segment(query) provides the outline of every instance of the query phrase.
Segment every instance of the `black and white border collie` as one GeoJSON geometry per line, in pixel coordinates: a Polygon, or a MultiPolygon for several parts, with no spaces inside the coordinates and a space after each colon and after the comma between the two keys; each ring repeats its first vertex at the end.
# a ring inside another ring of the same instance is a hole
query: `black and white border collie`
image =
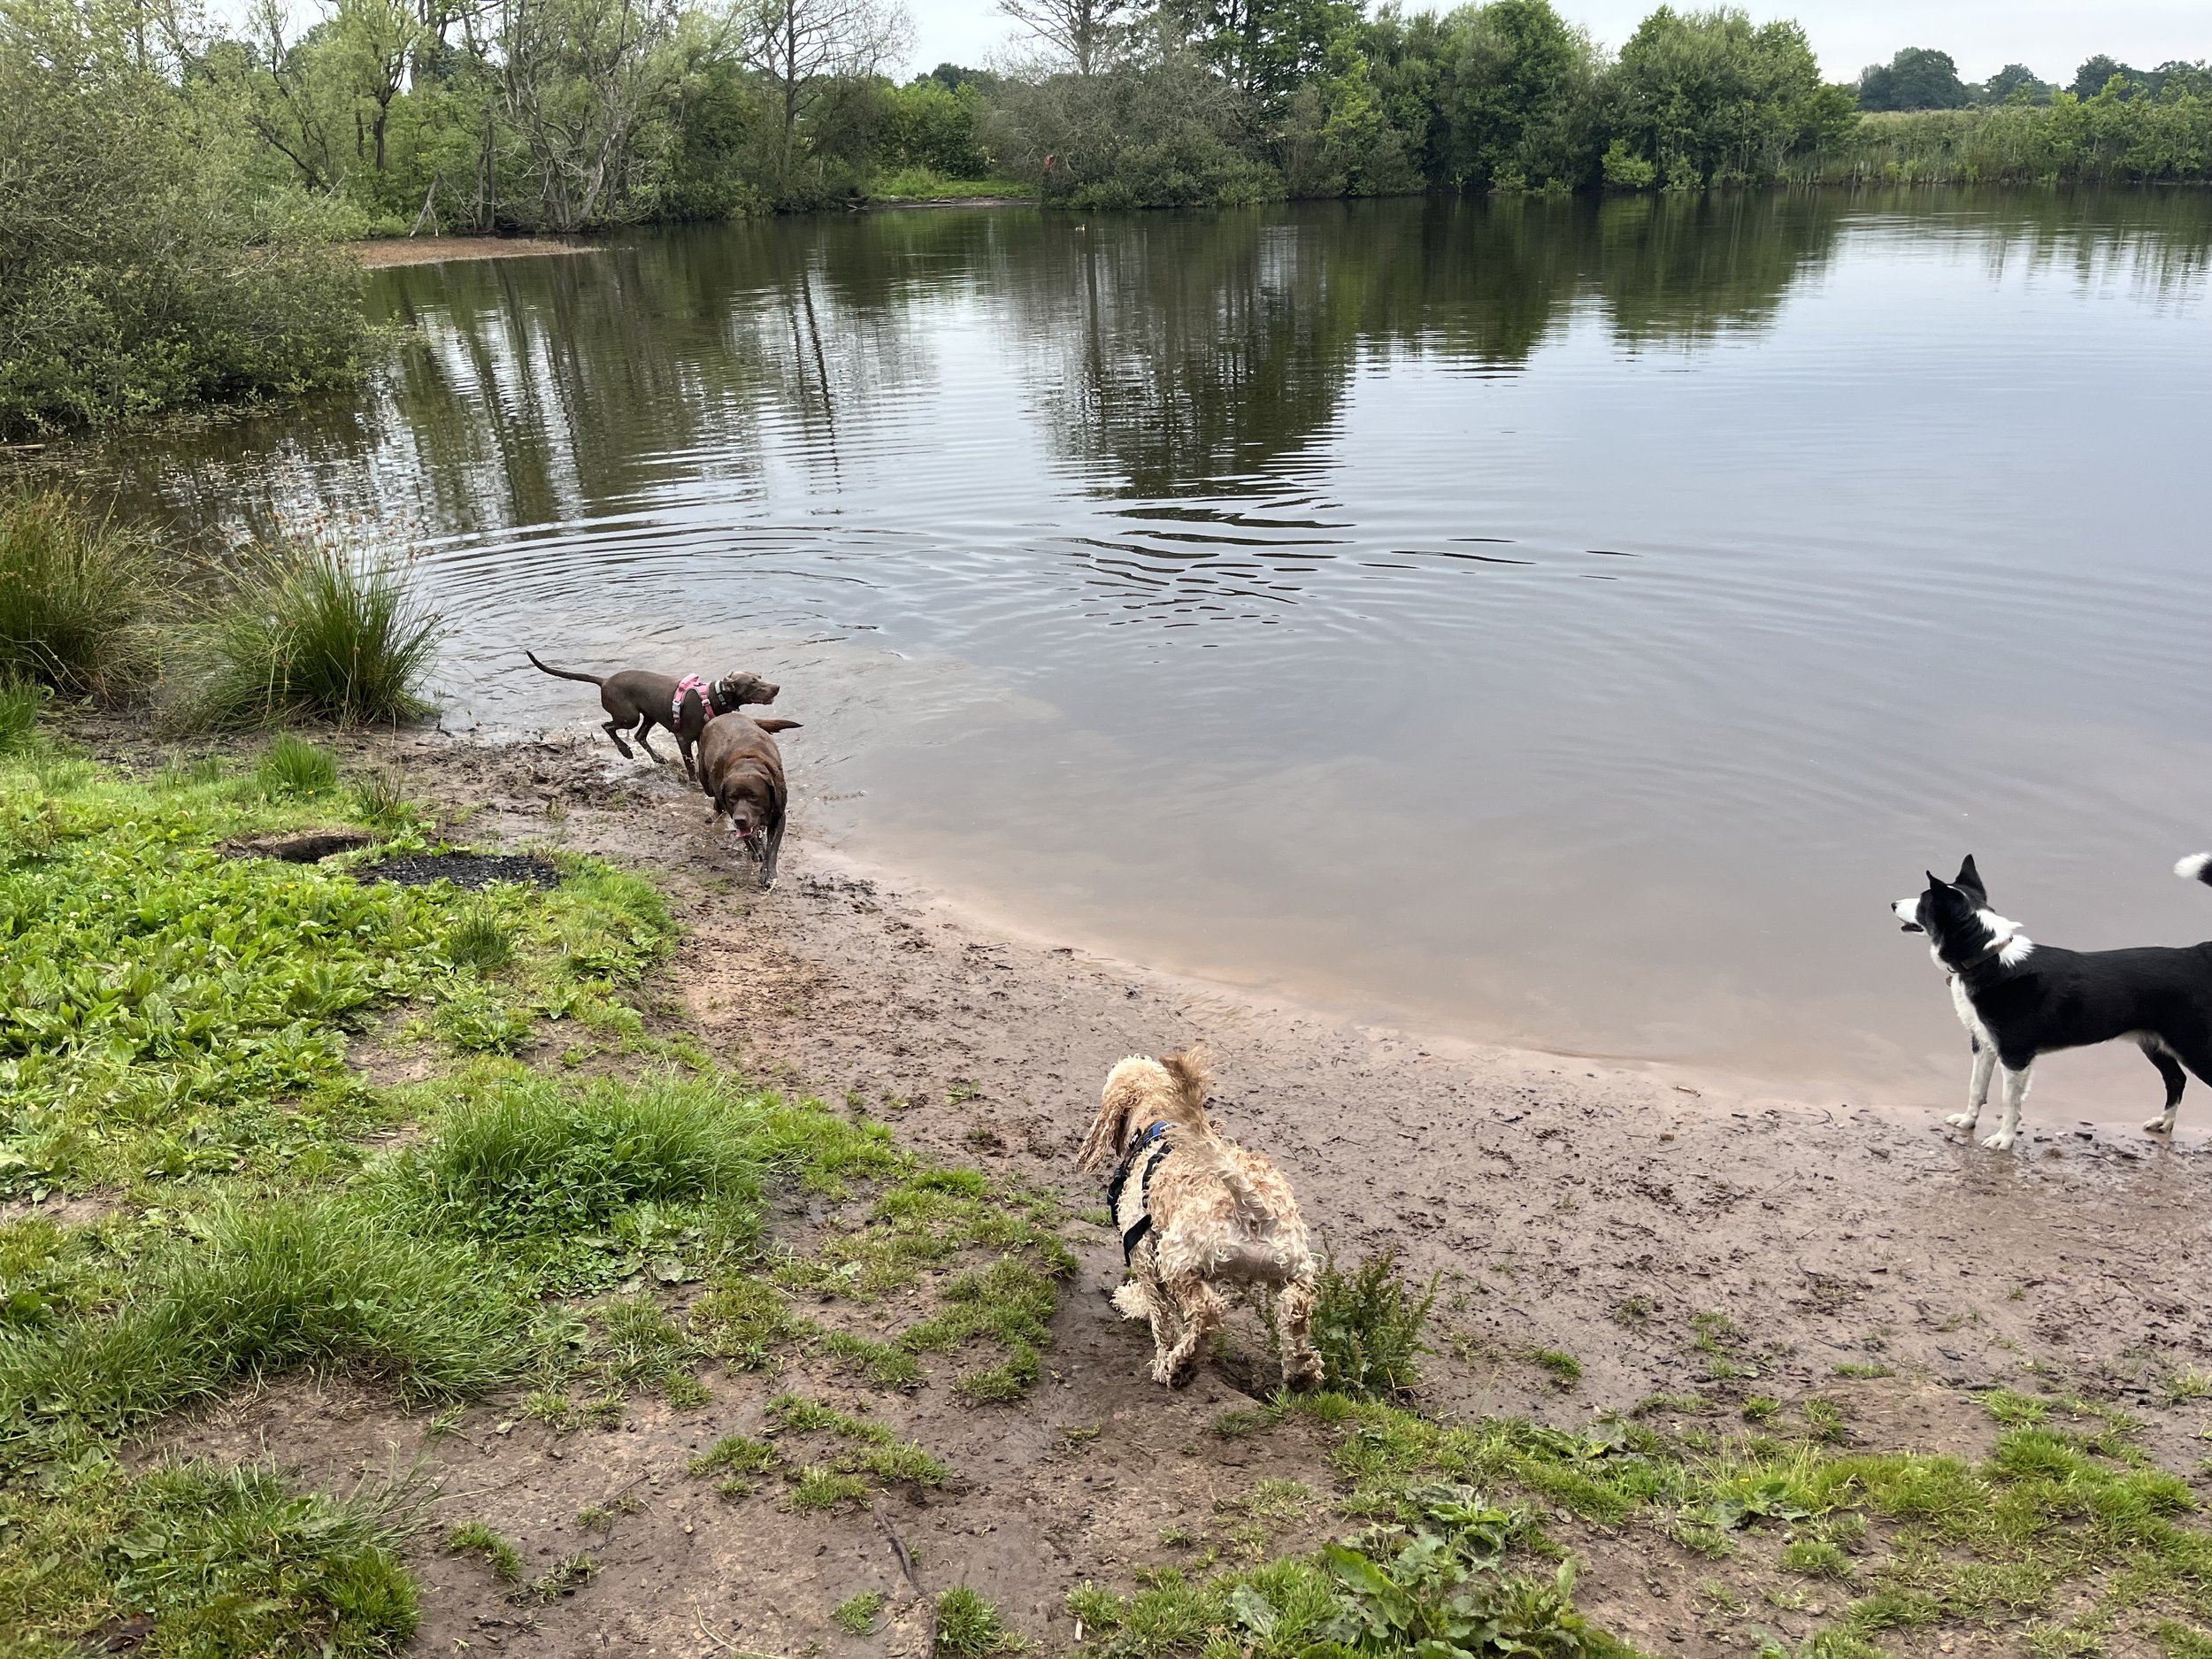
{"type": "MultiPolygon", "coordinates": [[[[1905,931],[1926,933],[1936,964],[1947,973],[1957,1012],[1972,1041],[1972,1066],[1967,1110],[1947,1118],[1947,1124],[1971,1132],[1986,1099],[1994,1067],[2004,1071],[2004,1110],[2000,1128],[1981,1144],[2001,1151],[2014,1145],[2033,1061],[2045,1053],[2128,1038],[2138,1043],[2161,1074],[2168,1091],[2163,1114],[2144,1125],[2150,1133],[2170,1133],[2189,1071],[2212,1087],[2212,941],[2185,948],[2149,947],[2084,953],[2035,944],[2012,922],[1991,910],[1986,891],[1970,855],[1955,880],[1947,883],[1930,872],[1926,891],[1892,905],[1905,931]]],[[[2179,860],[2175,873],[2212,886],[2212,853],[2179,860]]]]}

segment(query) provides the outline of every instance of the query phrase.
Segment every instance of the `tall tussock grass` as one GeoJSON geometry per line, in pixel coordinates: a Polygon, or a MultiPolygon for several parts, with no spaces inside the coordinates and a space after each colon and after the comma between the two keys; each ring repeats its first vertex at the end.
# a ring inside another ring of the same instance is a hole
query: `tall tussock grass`
{"type": "Polygon", "coordinates": [[[403,566],[364,561],[324,540],[310,537],[263,542],[250,550],[197,629],[176,711],[185,724],[235,728],[323,719],[342,726],[396,722],[430,711],[419,691],[440,634],[440,619],[421,604],[403,566]]]}
{"type": "Polygon", "coordinates": [[[69,695],[113,696],[143,685],[151,678],[158,656],[151,616],[165,588],[156,548],[147,534],[110,518],[95,518],[63,491],[19,489],[0,494],[0,682],[28,680],[69,695]]]}
{"type": "Polygon", "coordinates": [[[44,1424],[73,1420],[111,1431],[142,1423],[240,1380],[304,1366],[343,1368],[376,1376],[407,1397],[467,1397],[504,1380],[518,1364],[526,1310],[498,1283],[472,1250],[390,1225],[343,1199],[318,1197],[217,1210],[206,1220],[200,1238],[169,1244],[135,1269],[131,1290],[119,1309],[31,1333],[0,1337],[0,1438],[15,1441],[44,1424]]]}
{"type": "Polygon", "coordinates": [[[50,694],[42,683],[11,672],[0,672],[0,757],[28,749],[39,717],[50,694]]]}

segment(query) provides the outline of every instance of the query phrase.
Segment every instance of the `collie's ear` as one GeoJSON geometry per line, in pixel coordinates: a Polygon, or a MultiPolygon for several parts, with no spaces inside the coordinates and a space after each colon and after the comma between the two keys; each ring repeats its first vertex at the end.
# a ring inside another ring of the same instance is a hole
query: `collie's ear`
{"type": "Polygon", "coordinates": [[[1979,876],[1973,856],[1970,854],[1965,857],[1958,874],[1952,885],[1970,890],[1986,898],[1985,886],[1979,876]]]}

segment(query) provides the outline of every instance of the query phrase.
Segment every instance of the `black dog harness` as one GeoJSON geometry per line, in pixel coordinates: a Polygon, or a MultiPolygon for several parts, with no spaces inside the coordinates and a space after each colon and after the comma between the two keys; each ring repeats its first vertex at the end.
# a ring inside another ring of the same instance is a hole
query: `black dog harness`
{"type": "Polygon", "coordinates": [[[1155,1168],[1171,1149],[1166,1139],[1169,1124],[1164,1119],[1150,1125],[1129,1147],[1108,1187],[1109,1212],[1118,1224],[1121,1197],[1133,1177],[1137,1180],[1142,1212],[1122,1235],[1125,1266],[1131,1261],[1134,1250],[1153,1228],[1148,1209],[1148,1184],[1155,1168]]]}

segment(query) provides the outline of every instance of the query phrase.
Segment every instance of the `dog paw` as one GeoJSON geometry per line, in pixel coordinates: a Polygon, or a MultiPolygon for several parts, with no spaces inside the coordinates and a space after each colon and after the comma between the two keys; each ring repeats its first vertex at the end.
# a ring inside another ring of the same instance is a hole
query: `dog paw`
{"type": "Polygon", "coordinates": [[[1943,1120],[1950,1126],[1971,1130],[1977,1120],[1976,1116],[1962,1112],[1949,1115],[1943,1120]]]}
{"type": "Polygon", "coordinates": [[[1985,1148],[1998,1151],[2009,1150],[2014,1144],[2016,1136],[2010,1133],[2001,1131],[1984,1140],[1981,1144],[1985,1148]]]}
{"type": "Polygon", "coordinates": [[[2162,1116],[2144,1122],[2143,1127],[2146,1132],[2155,1134],[2170,1133],[2173,1125],[2162,1116]]]}

